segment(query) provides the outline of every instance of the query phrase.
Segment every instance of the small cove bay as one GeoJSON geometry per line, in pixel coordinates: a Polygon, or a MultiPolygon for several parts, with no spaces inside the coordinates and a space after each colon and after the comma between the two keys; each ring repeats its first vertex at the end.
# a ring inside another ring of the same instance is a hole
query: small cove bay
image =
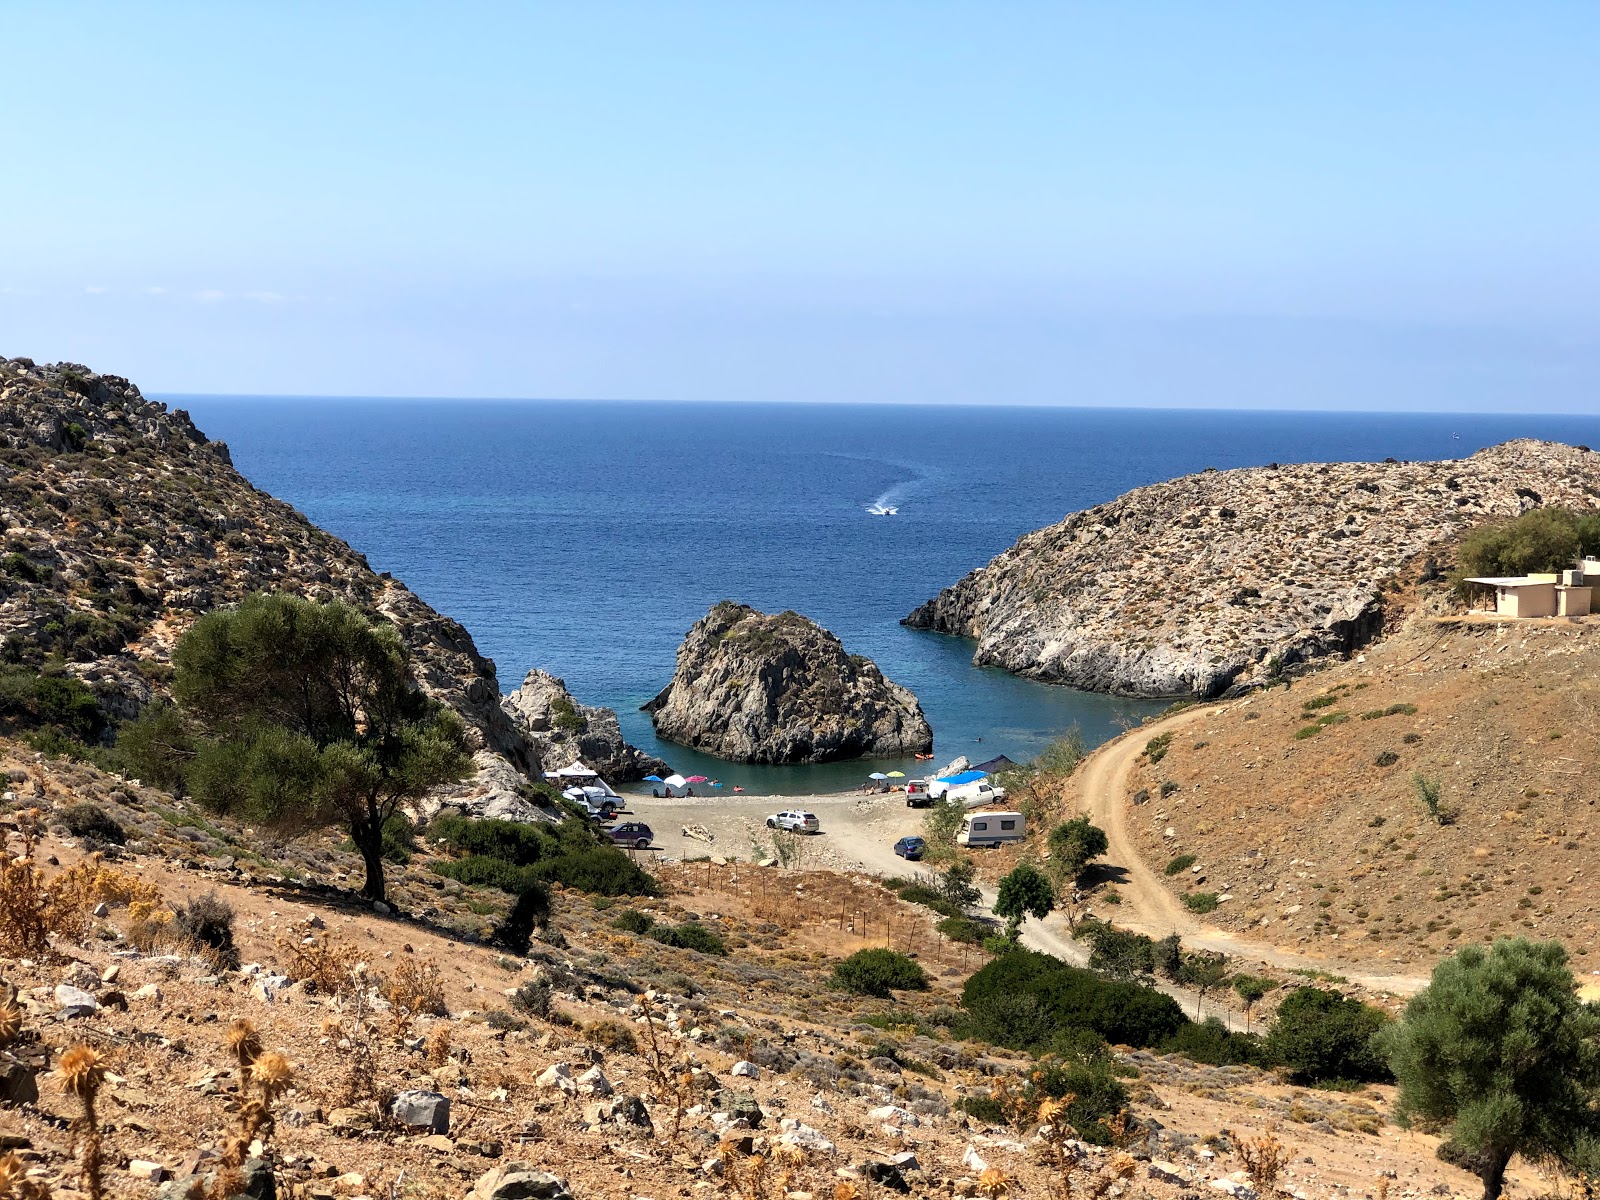
{"type": "Polygon", "coordinates": [[[468,628],[509,691],[533,665],[562,677],[581,702],[614,707],[629,740],[674,765],[756,793],[801,794],[857,787],[870,770],[921,772],[956,756],[1026,758],[1075,725],[1094,746],[1166,702],[1092,695],[971,666],[971,643],[901,627],[902,616],[1028,532],[1138,486],[1193,471],[1273,462],[1453,458],[1516,436],[1600,445],[1598,417],[993,407],[374,399],[187,395],[162,397],[230,446],[236,465],[253,483],[291,503],[468,628]],[[656,740],[641,705],[669,680],[683,633],[722,598],[807,614],[918,695],[935,733],[935,763],[880,761],[757,768],[723,762],[656,740]],[[873,505],[897,508],[896,515],[871,515],[873,505]]]}

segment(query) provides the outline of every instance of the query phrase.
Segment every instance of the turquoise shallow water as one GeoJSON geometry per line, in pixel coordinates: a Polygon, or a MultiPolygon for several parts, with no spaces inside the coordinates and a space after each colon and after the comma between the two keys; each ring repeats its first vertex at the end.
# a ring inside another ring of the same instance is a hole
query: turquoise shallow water
{"type": "Polygon", "coordinates": [[[1600,418],[1585,416],[1400,415],[1079,409],[168,396],[212,436],[227,440],[243,473],[366,553],[375,568],[391,570],[436,608],[462,621],[497,665],[507,691],[535,664],[562,676],[583,701],[616,707],[628,737],[688,774],[701,773],[755,791],[793,794],[853,787],[870,769],[917,771],[927,764],[875,762],[759,768],[722,763],[656,740],[639,706],[668,681],[682,634],[714,602],[729,597],[768,610],[793,608],[819,621],[918,695],[935,731],[938,766],[958,754],[1026,758],[1072,725],[1093,745],[1163,704],[1091,695],[971,667],[969,644],[897,624],[912,608],[1033,529],[1136,486],[1194,470],[1281,461],[1456,457],[1510,437],[1537,436],[1600,446],[1600,418]],[[870,516],[868,505],[898,505],[894,517],[870,516]]]}

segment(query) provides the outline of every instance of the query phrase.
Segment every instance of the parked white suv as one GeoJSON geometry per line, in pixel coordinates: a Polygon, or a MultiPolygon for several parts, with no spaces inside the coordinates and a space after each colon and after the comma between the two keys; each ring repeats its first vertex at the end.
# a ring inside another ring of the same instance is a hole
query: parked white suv
{"type": "Polygon", "coordinates": [[[765,824],[769,828],[814,834],[820,832],[820,823],[815,814],[797,810],[787,810],[768,817],[765,824]]]}

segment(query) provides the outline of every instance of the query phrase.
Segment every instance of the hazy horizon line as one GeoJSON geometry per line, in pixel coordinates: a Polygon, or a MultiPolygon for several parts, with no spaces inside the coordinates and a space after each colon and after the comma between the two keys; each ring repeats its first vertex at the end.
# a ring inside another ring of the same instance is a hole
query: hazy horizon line
{"type": "Polygon", "coordinates": [[[164,402],[190,399],[300,401],[367,401],[387,403],[597,404],[811,407],[876,407],[1003,410],[1066,410],[1120,412],[1207,412],[1247,414],[1476,417],[1497,416],[1600,418],[1600,412],[1485,408],[1471,409],[1329,407],[1235,407],[1213,404],[1099,404],[881,399],[837,399],[793,400],[682,398],[519,396],[377,395],[327,393],[181,392],[142,392],[145,398],[164,402]]]}

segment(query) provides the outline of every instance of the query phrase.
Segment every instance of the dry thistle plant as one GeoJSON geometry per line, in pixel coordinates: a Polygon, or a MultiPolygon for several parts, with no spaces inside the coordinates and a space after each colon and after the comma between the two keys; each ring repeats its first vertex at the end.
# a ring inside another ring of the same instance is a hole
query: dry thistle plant
{"type": "Polygon", "coordinates": [[[82,1137],[80,1170],[83,1187],[91,1200],[103,1200],[102,1158],[102,1139],[96,1112],[96,1099],[105,1077],[105,1068],[97,1052],[87,1045],[76,1045],[62,1055],[53,1077],[66,1093],[79,1100],[83,1112],[75,1128],[82,1137]]]}
{"type": "Polygon", "coordinates": [[[427,1037],[425,1048],[426,1060],[430,1066],[435,1068],[442,1067],[449,1058],[451,1047],[451,1027],[448,1021],[440,1021],[433,1026],[427,1037]]]}
{"type": "Polygon", "coordinates": [[[26,1173],[26,1164],[14,1150],[0,1157],[0,1200],[51,1200],[52,1193],[47,1185],[41,1181],[29,1179],[26,1173]]]}
{"type": "Polygon", "coordinates": [[[17,859],[8,854],[0,854],[0,954],[21,958],[47,959],[50,953],[49,938],[50,930],[46,920],[43,881],[29,858],[17,859]]]}
{"type": "Polygon", "coordinates": [[[263,1044],[258,1032],[248,1019],[238,1018],[230,1025],[225,1038],[225,1045],[239,1067],[241,1095],[248,1090],[250,1069],[263,1050],[263,1044]]]}
{"type": "Polygon", "coordinates": [[[422,962],[408,955],[404,958],[392,977],[382,982],[380,989],[382,996],[391,1004],[396,1036],[402,1036],[420,1015],[447,1016],[448,1012],[441,975],[437,967],[432,962],[422,962]]]}
{"type": "Polygon", "coordinates": [[[744,1200],[772,1200],[771,1162],[766,1156],[758,1154],[744,1155],[740,1150],[740,1141],[730,1137],[719,1144],[718,1152],[723,1162],[723,1188],[744,1200]]]}
{"type": "Polygon", "coordinates": [[[1277,1190],[1277,1181],[1283,1169],[1292,1159],[1294,1151],[1279,1140],[1274,1132],[1270,1130],[1257,1137],[1237,1140],[1237,1153],[1253,1186],[1260,1195],[1269,1195],[1277,1190]]]}
{"type": "Polygon", "coordinates": [[[1115,1183],[1131,1178],[1135,1172],[1137,1163],[1133,1156],[1125,1151],[1119,1151],[1086,1183],[1085,1192],[1093,1200],[1100,1200],[1115,1183]]]}
{"type": "Polygon", "coordinates": [[[275,1126],[271,1105],[285,1093],[293,1082],[293,1072],[287,1058],[276,1051],[261,1051],[259,1038],[248,1022],[239,1021],[230,1029],[229,1044],[240,1064],[244,1084],[248,1089],[239,1111],[239,1127],[226,1141],[217,1173],[207,1193],[207,1200],[220,1200],[241,1193],[246,1185],[241,1169],[251,1154],[254,1143],[268,1140],[275,1126]],[[248,1068],[243,1063],[243,1051],[252,1051],[248,1068]]]}
{"type": "Polygon", "coordinates": [[[276,946],[281,956],[281,967],[292,980],[307,982],[318,993],[338,997],[353,989],[360,991],[360,957],[356,949],[327,932],[319,933],[303,923],[292,927],[277,939],[276,946]]]}
{"type": "Polygon", "coordinates": [[[648,995],[640,995],[639,1003],[644,1020],[646,1041],[643,1050],[647,1073],[661,1102],[672,1105],[673,1118],[670,1140],[675,1144],[680,1138],[684,1115],[693,1102],[693,1075],[683,1054],[681,1043],[666,1030],[664,1019],[648,995]]]}
{"type": "Polygon", "coordinates": [[[1037,1114],[1040,1126],[1035,1148],[1046,1167],[1051,1173],[1048,1182],[1051,1193],[1063,1200],[1070,1200],[1073,1195],[1073,1174],[1078,1165],[1077,1155],[1071,1143],[1078,1133],[1066,1120],[1066,1112],[1077,1097],[1069,1094],[1063,1097],[1046,1099],[1039,1106],[1037,1114]]]}
{"type": "Polygon", "coordinates": [[[0,1050],[15,1043],[21,1035],[23,1024],[23,1013],[17,1002],[17,991],[14,985],[0,980],[0,1050]]]}
{"type": "Polygon", "coordinates": [[[42,810],[35,806],[19,812],[16,816],[15,822],[18,833],[22,840],[23,848],[22,858],[27,861],[32,859],[35,847],[42,838],[46,830],[42,810]]]}
{"type": "MultiPolygon", "coordinates": [[[[1387,1200],[1391,1182],[1388,1176],[1384,1175],[1380,1175],[1375,1188],[1376,1196],[1376,1200],[1387,1200]]],[[[1588,1195],[1588,1188],[1583,1188],[1584,1194],[1588,1195]]]]}
{"type": "Polygon", "coordinates": [[[1015,1177],[1000,1168],[990,1166],[980,1173],[976,1186],[977,1193],[981,1196],[995,1200],[1010,1196],[1014,1190],[1021,1190],[1015,1177]]]}

